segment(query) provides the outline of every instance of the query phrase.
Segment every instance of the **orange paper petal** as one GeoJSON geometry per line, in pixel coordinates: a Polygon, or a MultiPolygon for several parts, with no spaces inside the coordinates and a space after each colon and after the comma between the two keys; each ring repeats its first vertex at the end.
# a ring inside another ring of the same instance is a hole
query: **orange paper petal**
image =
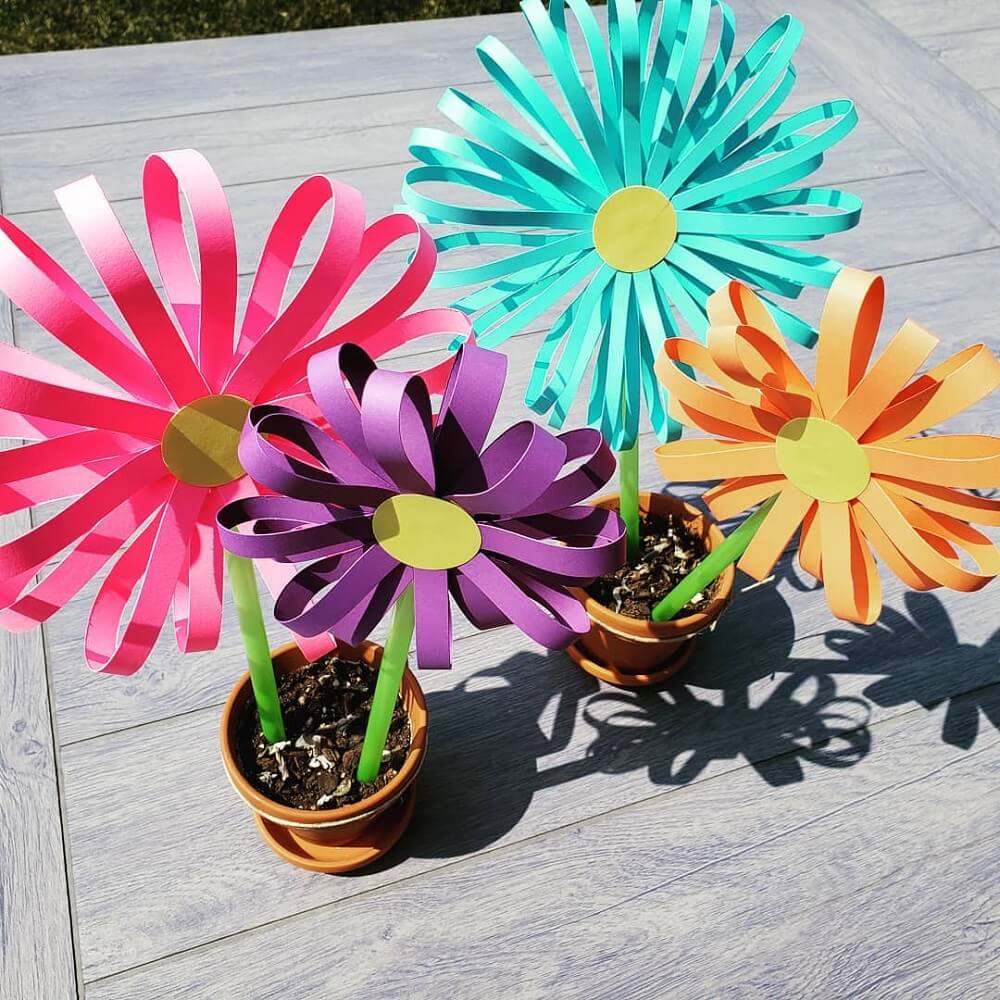
{"type": "Polygon", "coordinates": [[[839,618],[861,624],[870,624],[876,620],[881,610],[881,586],[873,558],[865,540],[854,521],[850,505],[843,503],[820,503],[819,510],[824,585],[828,603],[833,613],[839,618]]]}
{"type": "Polygon", "coordinates": [[[791,485],[787,484],[751,541],[738,564],[741,570],[757,580],[764,580],[770,575],[785,549],[815,501],[791,485]]]}
{"type": "Polygon", "coordinates": [[[906,321],[879,357],[864,375],[832,419],[858,439],[870,427],[925,362],[939,342],[935,336],[914,323],[906,321]]]}
{"type": "Polygon", "coordinates": [[[829,415],[837,412],[860,380],[869,362],[876,341],[884,304],[884,284],[881,276],[845,267],[838,274],[831,286],[821,318],[816,367],[816,386],[823,413],[829,415]]]}
{"type": "Polygon", "coordinates": [[[761,476],[780,475],[774,444],[745,443],[721,441],[709,439],[690,439],[660,445],[655,452],[662,472],[668,479],[693,482],[747,476],[761,476]]]}
{"type": "Polygon", "coordinates": [[[1000,553],[984,535],[944,515],[924,511],[911,501],[890,498],[875,479],[858,500],[884,530],[900,553],[920,573],[951,589],[968,592],[980,589],[1000,572],[1000,553]],[[982,572],[973,572],[963,568],[924,536],[925,532],[948,543],[954,541],[974,558],[982,572]]]}
{"type": "Polygon", "coordinates": [[[965,348],[914,381],[901,392],[864,434],[863,442],[876,442],[886,439],[900,439],[918,433],[946,420],[970,407],[1000,387],[1000,362],[985,345],[979,344],[965,348]]]}
{"type": "Polygon", "coordinates": [[[902,496],[917,502],[923,507],[958,518],[964,521],[993,526],[1000,526],[1000,500],[985,498],[947,487],[930,484],[919,484],[909,480],[880,477],[880,483],[891,496],[902,496]]]}
{"type": "Polygon", "coordinates": [[[714,516],[720,520],[726,520],[763,502],[780,491],[785,483],[784,477],[773,476],[730,478],[703,494],[703,499],[714,516]]]}
{"type": "Polygon", "coordinates": [[[872,474],[933,483],[937,485],[969,488],[992,487],[1000,484],[1000,438],[989,435],[941,435],[864,446],[872,474]]]}

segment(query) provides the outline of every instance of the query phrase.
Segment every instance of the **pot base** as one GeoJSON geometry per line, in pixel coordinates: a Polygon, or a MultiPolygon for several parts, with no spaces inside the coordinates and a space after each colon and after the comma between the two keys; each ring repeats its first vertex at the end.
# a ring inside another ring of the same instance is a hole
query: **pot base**
{"type": "Polygon", "coordinates": [[[345,873],[369,865],[393,848],[409,825],[415,808],[416,796],[415,786],[411,786],[401,799],[381,816],[354,842],[340,846],[324,845],[305,840],[295,834],[294,829],[271,822],[256,814],[255,818],[261,838],[282,859],[304,870],[327,874],[345,873]]]}
{"type": "Polygon", "coordinates": [[[588,674],[611,685],[629,688],[651,686],[662,683],[682,669],[690,658],[695,641],[691,639],[681,644],[675,653],[656,671],[649,673],[622,672],[613,665],[595,660],[579,640],[567,647],[566,652],[575,663],[588,674]]]}

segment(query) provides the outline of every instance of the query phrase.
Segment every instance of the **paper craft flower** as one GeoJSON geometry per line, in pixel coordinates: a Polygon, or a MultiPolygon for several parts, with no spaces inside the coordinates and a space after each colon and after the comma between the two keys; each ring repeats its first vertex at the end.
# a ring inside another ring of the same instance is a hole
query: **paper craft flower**
{"type": "MultiPolygon", "coordinates": [[[[478,58],[527,128],[454,88],[446,91],[438,107],[466,136],[421,127],[412,135],[411,153],[424,164],[407,172],[403,200],[425,221],[462,228],[437,238],[438,250],[468,259],[466,248],[477,247],[479,262],[435,274],[436,286],[478,286],[454,304],[472,315],[481,345],[494,347],[535,322],[547,328],[527,388],[526,403],[561,427],[585,376],[590,375],[589,424],[600,426],[614,449],[631,448],[639,429],[641,396],[661,441],[679,436],[680,427],[671,421],[652,368],[663,339],[678,333],[673,310],[700,336],[706,331],[705,304],[710,294],[732,277],[745,280],[768,292],[795,298],[805,285],[828,286],[840,264],[787,245],[852,228],[859,220],[861,200],[840,190],[792,186],[819,168],[825,151],[857,124],[852,103],[842,99],[807,108],[769,125],[794,85],[792,59],[803,30],[789,15],[774,21],[732,66],[735,17],[721,0],[609,0],[608,43],[585,0],[523,0],[522,9],[566,110],[508,48],[492,36],[477,46],[478,58]],[[567,25],[567,6],[583,34],[575,50],[567,25]],[[713,52],[706,44],[714,9],[721,19],[713,52]],[[468,203],[452,202],[444,185],[465,190],[468,203]],[[593,69],[593,78],[581,66],[584,50],[593,69]],[[482,263],[487,246],[501,256],[482,263]],[[698,87],[703,59],[711,60],[698,87]]],[[[815,331],[776,306],[786,334],[809,345],[815,331]]]]}
{"type": "MultiPolygon", "coordinates": [[[[109,316],[54,259],[9,220],[0,218],[0,290],[100,375],[102,384],[8,345],[0,345],[0,435],[35,442],[0,453],[0,514],[22,510],[48,501],[76,497],[51,518],[0,549],[0,625],[19,631],[45,621],[94,578],[125,544],[94,598],[85,636],[86,660],[92,669],[129,675],[141,666],[156,641],[172,603],[176,641],[183,652],[215,648],[220,631],[222,554],[216,531],[216,512],[223,503],[256,490],[236,457],[239,435],[251,403],[284,400],[309,407],[303,394],[306,363],[314,353],[349,339],[362,341],[377,355],[423,333],[468,331],[468,320],[452,310],[431,310],[404,315],[427,286],[437,258],[431,238],[407,215],[392,215],[366,227],[362,197],[353,188],[315,175],[299,185],[281,210],[267,238],[241,322],[237,328],[238,261],[233,223],[222,186],[204,158],[190,149],[151,156],[143,170],[143,199],[152,248],[170,311],[165,306],[93,176],[56,192],[64,213],[122,316],[123,327],[109,316]],[[364,269],[384,250],[405,236],[416,236],[416,251],[391,289],[348,321],[323,334],[322,329],[364,269]],[[292,294],[287,287],[302,241],[314,220],[333,202],[333,213],[316,261],[292,294]],[[189,251],[179,202],[182,192],[193,220],[196,262],[189,251]],[[33,576],[69,549],[39,584],[33,576]]],[[[439,367],[432,382],[447,374],[439,367]]]]}
{"type": "Polygon", "coordinates": [[[738,565],[757,580],[767,577],[794,534],[801,528],[799,555],[802,568],[824,582],[829,605],[836,616],[868,625],[881,612],[881,585],[871,549],[909,586],[920,591],[942,586],[962,591],[978,590],[1000,572],[1000,553],[990,539],[968,524],[1000,525],[1000,502],[956,490],[1000,485],[1000,437],[978,434],[916,436],[983,399],[1000,385],[1000,361],[983,345],[970,346],[917,377],[939,340],[908,320],[870,365],[885,301],[881,277],[845,268],[832,285],[821,319],[814,388],[795,364],[768,308],[747,286],[733,282],[710,299],[708,347],[685,339],[667,340],[657,366],[678,419],[717,437],[664,444],[656,451],[663,474],[678,481],[725,480],[704,496],[714,515],[725,519],[776,495],[776,500],[738,565]],[[712,379],[717,385],[701,385],[687,374],[686,367],[712,379]],[[962,566],[962,555],[975,562],[978,572],[962,566]]]}
{"type": "Polygon", "coordinates": [[[243,557],[307,562],[276,599],[275,618],[305,636],[328,631],[354,644],[367,636],[412,582],[416,625],[416,660],[420,667],[449,667],[451,662],[451,618],[449,592],[471,623],[481,629],[512,623],[544,646],[561,648],[589,629],[587,614],[565,587],[583,585],[619,566],[624,559],[624,529],[616,514],[579,504],[611,477],[615,460],[596,429],[573,430],[557,436],[527,420],[513,425],[484,447],[505,384],[505,358],[469,342],[459,351],[434,425],[427,388],[422,378],[378,369],[362,348],[348,344],[309,361],[309,384],[317,406],[341,439],[336,441],[309,419],[281,406],[254,407],[238,453],[249,474],[277,495],[242,499],[223,508],[218,517],[226,549],[243,557]],[[305,463],[278,446],[282,440],[317,463],[305,463]],[[578,467],[561,476],[567,463],[578,467]]]}

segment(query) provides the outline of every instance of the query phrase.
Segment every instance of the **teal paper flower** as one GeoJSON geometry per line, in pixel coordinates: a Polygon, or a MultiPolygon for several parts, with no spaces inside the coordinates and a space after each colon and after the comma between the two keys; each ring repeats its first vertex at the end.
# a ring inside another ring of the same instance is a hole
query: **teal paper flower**
{"type": "MultiPolygon", "coordinates": [[[[480,345],[496,346],[554,308],[558,314],[541,343],[527,391],[527,405],[560,427],[586,375],[590,375],[589,419],[617,449],[631,448],[638,434],[641,398],[661,441],[679,436],[652,368],[663,340],[678,333],[675,313],[701,337],[707,329],[706,302],[711,293],[733,277],[766,292],[795,298],[806,285],[829,286],[841,264],[787,245],[852,228],[860,219],[861,199],[839,190],[793,186],[821,166],[824,152],[852,129],[858,120],[852,102],[837,99],[770,122],[794,86],[793,55],[802,36],[802,26],[787,14],[767,28],[740,59],[729,65],[736,33],[734,12],[720,0],[610,0],[607,41],[586,0],[524,0],[521,5],[555,86],[545,87],[503,43],[490,36],[477,47],[478,56],[516,115],[505,116],[453,88],[446,91],[438,107],[465,135],[425,127],[414,130],[410,150],[421,163],[406,175],[402,197],[421,220],[456,227],[435,241],[443,254],[490,247],[491,260],[440,271],[434,282],[440,287],[477,286],[454,304],[471,315],[480,345]],[[439,198],[442,184],[465,189],[467,205],[439,198]],[[567,6],[583,36],[575,45],[567,29],[567,6]],[[708,63],[706,48],[715,11],[718,40],[708,63]]],[[[808,346],[816,336],[812,328],[772,302],[788,336],[808,346]]]]}

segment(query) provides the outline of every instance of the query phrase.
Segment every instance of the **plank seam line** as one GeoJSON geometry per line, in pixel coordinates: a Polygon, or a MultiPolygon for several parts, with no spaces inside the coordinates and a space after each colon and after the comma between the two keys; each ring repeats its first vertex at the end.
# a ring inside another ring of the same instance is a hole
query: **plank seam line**
{"type": "MultiPolygon", "coordinates": [[[[72,877],[70,852],[61,761],[61,750],[56,719],[56,707],[53,696],[52,671],[44,632],[41,641],[45,690],[45,702],[48,714],[49,734],[52,750],[53,773],[59,821],[63,876],[70,938],[70,951],[73,967],[73,983],[76,997],[83,998],[83,985],[82,956],[78,941],[74,886],[72,877]]],[[[11,343],[16,346],[15,314],[13,304],[9,299],[4,299],[2,307],[9,315],[11,343]]],[[[3,182],[4,178],[4,165],[0,160],[0,214],[3,214],[4,206],[3,182]]],[[[29,525],[34,521],[29,510],[29,525]]]]}
{"type": "Polygon", "coordinates": [[[985,752],[1000,747],[1000,738],[981,748],[963,753],[921,775],[877,789],[865,795],[842,804],[827,811],[722,857],[714,859],[675,877],[644,890],[585,916],[547,927],[546,932],[558,930],[601,917],[606,914],[659,891],[687,878],[766,846],[871,800],[883,794],[897,791],[923,781],[959,762],[965,762],[985,752]]]}
{"type": "MultiPolygon", "coordinates": [[[[194,945],[87,981],[87,986],[118,978],[189,953],[198,952],[234,938],[309,916],[322,910],[334,911],[338,907],[366,896],[395,889],[414,880],[438,874],[453,867],[474,863],[500,852],[523,847],[533,841],[650,803],[672,794],[698,790],[710,782],[727,778],[753,765],[747,764],[680,786],[675,786],[595,815],[549,828],[527,837],[451,861],[434,868],[403,877],[395,881],[365,889],[339,899],[323,903],[194,945]]],[[[714,864],[742,854],[759,846],[765,846],[772,840],[880,794],[922,780],[953,764],[1000,745],[1000,739],[986,746],[956,757],[924,775],[888,786],[838,807],[782,833],[721,859],[707,863],[686,874],[694,874],[714,864]]],[[[876,721],[867,728],[873,729],[887,722],[900,720],[925,709],[918,705],[911,709],[876,721]]],[[[765,763],[796,755],[797,751],[786,751],[754,762],[765,763]]],[[[639,894],[635,898],[657,890],[659,886],[639,894]]],[[[982,689],[1000,686],[1000,682],[982,687],[982,689]]],[[[574,920],[557,927],[569,926],[580,921],[574,920]]]]}
{"type": "MultiPolygon", "coordinates": [[[[993,139],[997,109],[962,77],[943,61],[873,8],[867,0],[844,0],[837,7],[838,24],[851,26],[854,38],[878,38],[877,47],[885,48],[892,42],[903,55],[910,52],[914,65],[919,64],[921,85],[927,86],[927,79],[942,73],[951,82],[956,96],[961,94],[960,111],[975,119],[981,135],[985,128],[993,139]],[[879,30],[867,32],[861,18],[870,19],[879,30]]],[[[942,139],[918,141],[900,125],[899,109],[905,109],[921,99],[919,93],[906,103],[893,96],[884,102],[878,101],[866,106],[871,116],[911,155],[939,178],[995,232],[1000,232],[1000,210],[990,210],[997,203],[995,199],[986,203],[971,190],[962,165],[955,169],[953,151],[944,148],[942,139]],[[941,165],[947,155],[951,155],[951,170],[941,165]]],[[[838,88],[850,90],[854,77],[850,67],[859,58],[853,50],[848,60],[840,50],[834,53],[803,11],[802,19],[811,30],[804,45],[807,55],[838,88]]],[[[748,0],[759,15],[765,18],[776,9],[777,0],[748,0]]],[[[814,6],[826,13],[834,5],[816,0],[814,6]]],[[[879,95],[885,98],[885,86],[876,79],[879,95]]],[[[940,88],[931,88],[928,97],[940,97],[940,88]]],[[[903,66],[907,60],[903,57],[892,64],[903,66]]],[[[904,69],[902,80],[908,78],[904,69]]]]}

